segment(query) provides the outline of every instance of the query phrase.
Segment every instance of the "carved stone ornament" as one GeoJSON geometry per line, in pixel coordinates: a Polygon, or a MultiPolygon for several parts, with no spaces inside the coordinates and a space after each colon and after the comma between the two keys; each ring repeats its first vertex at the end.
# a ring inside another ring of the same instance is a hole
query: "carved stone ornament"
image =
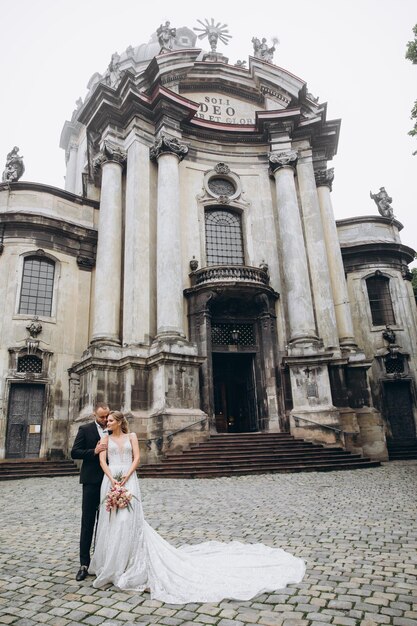
{"type": "Polygon", "coordinates": [[[189,265],[192,272],[196,271],[198,268],[198,260],[194,258],[196,257],[194,255],[193,258],[190,260],[189,265]]]}
{"type": "Polygon", "coordinates": [[[25,170],[23,162],[23,157],[18,155],[19,147],[14,146],[12,150],[7,154],[6,161],[5,169],[2,175],[2,181],[11,183],[12,182],[16,182],[20,179],[23,174],[25,170]]]}
{"type": "Polygon", "coordinates": [[[150,152],[150,156],[151,160],[157,160],[161,154],[165,154],[169,153],[174,154],[178,157],[180,161],[187,155],[189,148],[184,144],[180,143],[178,138],[169,137],[165,134],[161,134],[160,138],[155,142],[154,146],[151,147],[150,152]]]}
{"type": "Polygon", "coordinates": [[[389,325],[386,325],[386,329],[382,331],[382,335],[385,341],[386,340],[390,345],[396,343],[396,336],[395,332],[391,329],[389,325]]]}
{"type": "Polygon", "coordinates": [[[315,171],[315,179],[317,187],[322,186],[327,186],[331,192],[334,178],[334,167],[329,169],[323,169],[315,171]]]}
{"type": "Polygon", "coordinates": [[[95,259],[87,256],[82,255],[78,255],[77,258],[77,264],[79,268],[79,269],[83,270],[90,271],[94,268],[95,264],[95,259]]]}
{"type": "Polygon", "coordinates": [[[297,151],[293,150],[288,150],[286,151],[274,152],[270,152],[268,155],[269,162],[271,171],[274,172],[278,169],[284,167],[289,166],[295,169],[297,162],[298,155],[297,151]]]}
{"type": "Polygon", "coordinates": [[[114,162],[118,163],[123,166],[126,161],[127,155],[125,151],[121,148],[105,140],[103,147],[101,151],[95,158],[93,162],[94,167],[97,171],[105,162],[114,162]]]}
{"type": "Polygon", "coordinates": [[[252,41],[254,53],[254,57],[261,59],[268,62],[273,62],[273,55],[276,49],[275,46],[278,42],[277,38],[273,40],[273,46],[268,46],[266,38],[262,38],[262,40],[256,37],[252,37],[252,41]]]}
{"type": "Polygon", "coordinates": [[[226,175],[230,173],[230,168],[227,164],[223,162],[219,162],[215,167],[214,170],[215,168],[216,173],[220,174],[224,174],[226,175]]]}
{"type": "Polygon", "coordinates": [[[217,49],[217,44],[219,40],[226,45],[228,45],[228,40],[233,37],[228,33],[227,24],[222,25],[219,21],[216,25],[213,18],[211,18],[211,24],[206,18],[204,24],[201,20],[197,20],[204,28],[200,28],[194,27],[194,30],[202,33],[198,35],[199,40],[200,39],[207,37],[211,48],[211,52],[215,53],[217,49]]]}
{"type": "Polygon", "coordinates": [[[161,47],[161,52],[167,52],[172,50],[175,41],[176,35],[176,28],[172,28],[169,21],[166,21],[165,24],[161,24],[158,28],[156,32],[157,37],[159,43],[161,47]]]}
{"type": "Polygon", "coordinates": [[[384,217],[392,219],[394,218],[394,214],[392,206],[391,207],[392,197],[391,199],[383,186],[378,193],[374,194],[370,191],[370,197],[374,200],[377,205],[379,213],[384,217]]]}
{"type": "Polygon", "coordinates": [[[36,339],[38,335],[42,332],[42,325],[39,321],[37,316],[35,316],[30,323],[26,327],[31,338],[32,338],[36,339]]]}
{"type": "Polygon", "coordinates": [[[230,197],[226,195],[222,195],[218,196],[218,201],[223,204],[229,204],[230,202],[230,197]]]}

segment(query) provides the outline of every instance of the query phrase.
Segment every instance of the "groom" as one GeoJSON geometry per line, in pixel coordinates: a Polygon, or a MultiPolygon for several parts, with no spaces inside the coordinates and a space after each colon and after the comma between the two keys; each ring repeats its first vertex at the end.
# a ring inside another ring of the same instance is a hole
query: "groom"
{"type": "Polygon", "coordinates": [[[71,451],[71,458],[83,460],[80,475],[80,482],[83,486],[82,503],[82,511],[80,541],[80,568],[76,575],[76,581],[82,581],[87,577],[90,560],[90,551],[96,518],[100,501],[100,490],[103,474],[99,461],[99,453],[107,448],[107,444],[100,442],[107,425],[107,420],[110,410],[106,402],[98,402],[94,408],[94,421],[80,426],[71,451]]]}

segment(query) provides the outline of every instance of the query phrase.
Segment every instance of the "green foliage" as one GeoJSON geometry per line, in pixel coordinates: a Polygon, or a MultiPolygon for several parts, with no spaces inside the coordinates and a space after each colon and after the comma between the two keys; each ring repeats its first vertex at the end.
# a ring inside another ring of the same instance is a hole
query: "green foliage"
{"type": "Polygon", "coordinates": [[[411,271],[412,275],[412,279],[411,281],[414,293],[414,295],[417,302],[417,268],[412,268],[411,271]]]}
{"type": "MultiPolygon", "coordinates": [[[[409,60],[414,64],[417,64],[417,23],[413,29],[414,36],[414,40],[407,43],[405,58],[409,60]]],[[[415,120],[413,128],[407,133],[412,137],[417,136],[417,99],[411,111],[411,119],[415,120]]],[[[416,155],[417,151],[412,154],[416,155]]]]}
{"type": "Polygon", "coordinates": [[[407,43],[406,53],[405,58],[411,61],[412,63],[417,64],[417,24],[413,27],[413,32],[415,36],[414,40],[407,43]]]}

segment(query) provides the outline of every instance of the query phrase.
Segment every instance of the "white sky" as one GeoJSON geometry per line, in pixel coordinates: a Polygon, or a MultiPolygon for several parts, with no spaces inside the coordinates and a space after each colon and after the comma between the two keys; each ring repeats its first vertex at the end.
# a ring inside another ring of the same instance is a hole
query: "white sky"
{"type": "MultiPolygon", "coordinates": [[[[417,155],[413,157],[412,152],[417,149],[417,141],[406,134],[411,127],[410,112],[417,95],[417,67],[405,59],[406,43],[413,38],[412,29],[417,20],[417,0],[268,0],[250,5],[234,0],[218,4],[189,2],[182,0],[160,0],[150,4],[135,0],[21,0],[15,2],[0,0],[1,33],[0,38],[0,172],[4,169],[6,155],[14,145],[19,146],[26,168],[23,179],[64,188],[65,163],[63,151],[59,149],[59,138],[65,120],[70,119],[77,97],[85,98],[87,81],[95,71],[103,73],[110,61],[111,54],[148,41],[151,34],[166,19],[174,26],[201,27],[197,21],[214,18],[216,22],[226,23],[233,38],[227,47],[220,43],[218,49],[233,63],[252,54],[252,36],[280,39],[273,61],[306,81],[310,92],[328,104],[328,119],[342,118],[338,155],[328,164],[336,169],[332,195],[336,219],[359,215],[377,214],[377,207],[368,194],[384,186],[391,197],[395,216],[405,225],[401,235],[405,245],[417,248],[417,155]]],[[[197,40],[197,44],[208,50],[207,40],[197,40]]]]}

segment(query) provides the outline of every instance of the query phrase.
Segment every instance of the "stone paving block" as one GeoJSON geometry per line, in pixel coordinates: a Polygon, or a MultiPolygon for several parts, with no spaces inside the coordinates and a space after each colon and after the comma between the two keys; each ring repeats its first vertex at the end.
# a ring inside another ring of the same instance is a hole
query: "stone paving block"
{"type": "Polygon", "coordinates": [[[209,625],[210,624],[216,624],[219,620],[215,617],[210,615],[199,613],[201,614],[198,614],[194,621],[196,623],[209,625]]]}

